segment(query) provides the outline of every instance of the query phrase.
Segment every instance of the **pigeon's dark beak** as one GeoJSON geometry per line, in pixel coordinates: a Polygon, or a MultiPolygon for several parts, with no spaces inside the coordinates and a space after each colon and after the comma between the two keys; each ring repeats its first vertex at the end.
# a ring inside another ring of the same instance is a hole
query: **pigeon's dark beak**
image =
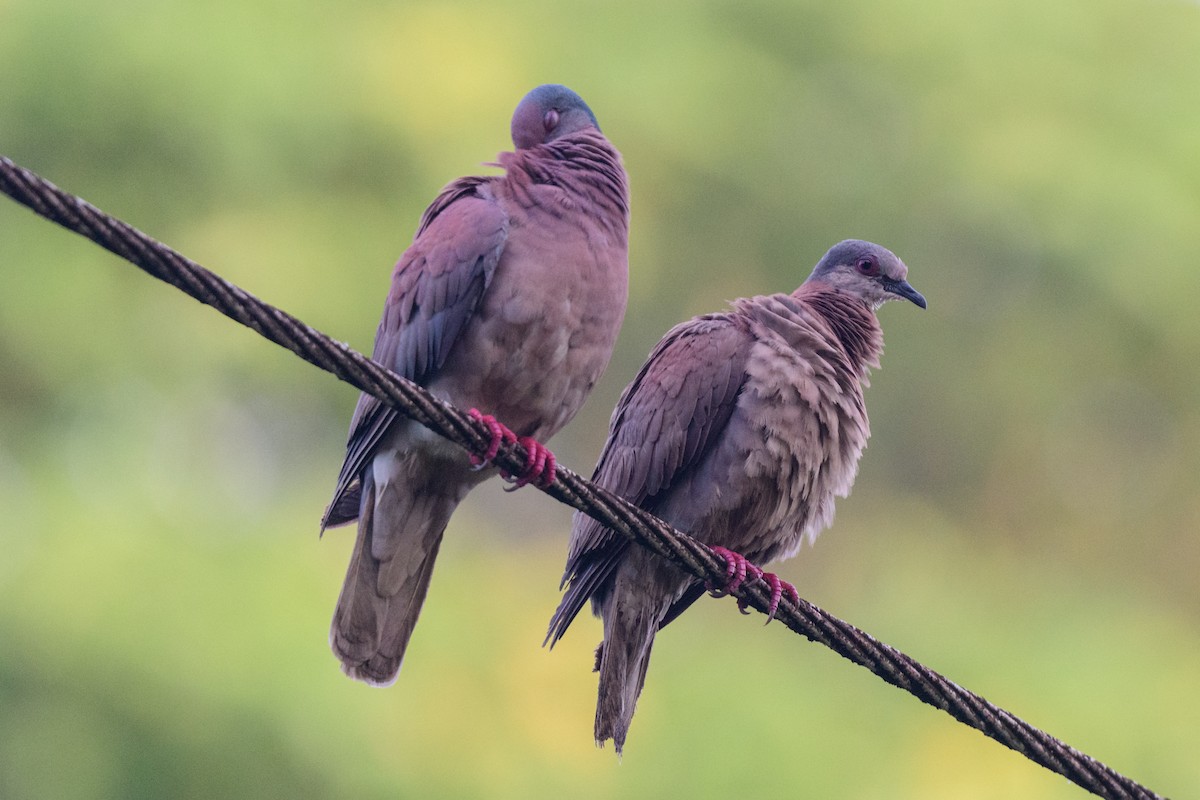
{"type": "Polygon", "coordinates": [[[894,281],[889,279],[884,281],[884,286],[887,291],[910,301],[922,309],[927,309],[927,302],[923,295],[916,290],[905,280],[894,281]]]}

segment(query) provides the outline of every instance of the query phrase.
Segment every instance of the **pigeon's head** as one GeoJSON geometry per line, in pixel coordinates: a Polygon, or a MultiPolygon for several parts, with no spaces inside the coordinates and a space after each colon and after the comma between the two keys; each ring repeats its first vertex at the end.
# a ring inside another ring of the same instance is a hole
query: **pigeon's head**
{"type": "Polygon", "coordinates": [[[875,309],[889,300],[906,299],[923,309],[927,306],[926,299],[907,282],[907,267],[895,254],[880,245],[860,240],[845,240],[831,248],[819,262],[806,282],[820,282],[864,300],[875,309]]]}
{"type": "Polygon", "coordinates": [[[565,86],[554,84],[546,84],[533,89],[522,99],[513,116],[511,127],[513,143],[519,149],[532,147],[590,127],[599,128],[598,122],[590,109],[580,96],[565,86]]]}

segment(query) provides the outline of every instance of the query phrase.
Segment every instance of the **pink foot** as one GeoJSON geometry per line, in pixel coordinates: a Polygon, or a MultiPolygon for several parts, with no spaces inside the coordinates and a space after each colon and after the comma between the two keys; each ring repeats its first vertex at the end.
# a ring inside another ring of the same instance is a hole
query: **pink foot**
{"type": "MultiPolygon", "coordinates": [[[[508,491],[514,491],[532,482],[536,486],[540,488],[546,488],[556,480],[556,459],[553,453],[544,445],[531,437],[521,437],[518,441],[526,450],[528,454],[527,464],[508,491]]],[[[512,479],[513,476],[502,473],[505,478],[512,479]]]]}
{"type": "MultiPolygon", "coordinates": [[[[748,575],[755,579],[762,577],[762,570],[757,567],[740,554],[723,547],[712,547],[713,553],[726,561],[726,580],[724,585],[715,586],[710,583],[707,587],[713,597],[721,597],[737,591],[748,575]]],[[[739,603],[739,607],[743,609],[743,604],[739,603]]]]}
{"type": "Polygon", "coordinates": [[[513,431],[498,421],[495,417],[481,413],[478,409],[472,408],[467,412],[470,418],[485,425],[490,431],[491,437],[488,448],[482,456],[472,454],[469,459],[474,469],[478,470],[490,465],[503,444],[521,443],[528,455],[526,466],[518,476],[514,476],[504,471],[500,473],[505,479],[514,481],[512,491],[531,483],[544,489],[556,480],[556,459],[552,452],[544,445],[530,437],[518,437],[513,431]]]}
{"type": "MultiPolygon", "coordinates": [[[[766,573],[740,554],[723,547],[712,547],[713,553],[725,560],[727,566],[725,584],[721,586],[715,586],[710,583],[707,587],[713,597],[721,597],[735,592],[745,581],[748,576],[752,579],[763,579],[771,589],[770,599],[768,605],[768,623],[773,619],[784,592],[795,602],[799,602],[798,592],[792,584],[782,580],[773,573],[766,573]]],[[[738,608],[741,613],[748,614],[746,601],[738,599],[738,608]]]]}
{"type": "Polygon", "coordinates": [[[792,584],[781,579],[773,573],[763,573],[762,577],[768,584],[771,589],[770,601],[768,605],[767,624],[773,619],[783,594],[786,593],[793,602],[798,604],[800,599],[798,592],[792,584]]]}
{"type": "Polygon", "coordinates": [[[495,457],[503,443],[513,443],[517,442],[517,437],[513,432],[490,415],[482,414],[477,408],[472,408],[467,412],[470,418],[485,425],[490,430],[491,438],[488,448],[482,457],[471,453],[470,462],[475,471],[481,469],[489,465],[495,457]]]}

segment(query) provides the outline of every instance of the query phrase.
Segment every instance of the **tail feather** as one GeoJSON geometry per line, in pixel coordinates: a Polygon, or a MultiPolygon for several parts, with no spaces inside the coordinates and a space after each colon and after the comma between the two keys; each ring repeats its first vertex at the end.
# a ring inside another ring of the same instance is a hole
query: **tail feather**
{"type": "Polygon", "coordinates": [[[589,560],[574,573],[568,571],[562,582],[567,588],[551,620],[543,646],[549,645],[551,649],[563,635],[586,603],[590,600],[594,602],[602,601],[609,582],[619,565],[619,555],[624,552],[623,547],[615,556],[602,559],[589,560]]]}
{"type": "Polygon", "coordinates": [[[595,736],[597,744],[602,746],[606,740],[613,739],[616,753],[621,754],[637,702],[644,684],[655,633],[658,627],[657,616],[648,610],[613,604],[605,611],[605,638],[598,651],[599,690],[595,721],[595,736]]]}
{"type": "Polygon", "coordinates": [[[442,536],[459,497],[409,491],[403,484],[376,485],[369,474],[364,484],[357,540],[331,626],[330,644],[346,675],[373,685],[385,686],[394,683],[425,598],[442,536]]]}

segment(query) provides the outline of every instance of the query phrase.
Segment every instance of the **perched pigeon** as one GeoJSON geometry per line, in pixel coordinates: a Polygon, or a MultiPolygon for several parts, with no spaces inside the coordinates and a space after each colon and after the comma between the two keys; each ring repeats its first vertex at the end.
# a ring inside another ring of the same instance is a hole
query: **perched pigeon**
{"type": "MultiPolygon", "coordinates": [[[[493,430],[492,456],[502,440],[520,438],[532,455],[523,480],[553,480],[553,461],[540,443],[571,420],[609,362],[627,302],[627,242],[629,211],[627,180],[619,153],[602,134],[591,110],[579,96],[564,86],[545,85],[532,90],[519,104],[511,121],[515,152],[499,154],[504,176],[462,178],[449,184],[424,212],[412,244],[397,262],[375,342],[373,359],[483,420],[493,430]]],[[[477,459],[471,464],[463,451],[363,393],[352,418],[346,457],[321,529],[358,520],[358,537],[332,623],[331,646],[349,677],[385,686],[395,679],[426,593],[443,532],[455,507],[472,487],[496,472],[477,459]]]]}
{"type": "MultiPolygon", "coordinates": [[[[862,392],[882,350],[882,334],[874,311],[887,300],[906,299],[924,309],[926,301],[906,280],[907,268],[891,251],[872,243],[848,239],[832,248],[796,292],[736,300],[731,311],[702,316],[674,327],[657,346],[618,402],[593,480],[715,548],[728,564],[728,584],[714,589],[732,591],[748,574],[765,578],[773,589],[772,615],[783,591],[794,594],[794,588],[752,565],[792,556],[832,521],[835,497],[847,496],[870,431],[862,392]]],[[[547,640],[552,644],[560,638],[588,599],[604,622],[604,640],[596,652],[600,686],[594,732],[598,745],[611,738],[620,753],[644,682],[654,635],[704,593],[706,587],[692,576],[584,515],[576,514],[563,584],[569,586],[550,624],[547,640]]]]}

